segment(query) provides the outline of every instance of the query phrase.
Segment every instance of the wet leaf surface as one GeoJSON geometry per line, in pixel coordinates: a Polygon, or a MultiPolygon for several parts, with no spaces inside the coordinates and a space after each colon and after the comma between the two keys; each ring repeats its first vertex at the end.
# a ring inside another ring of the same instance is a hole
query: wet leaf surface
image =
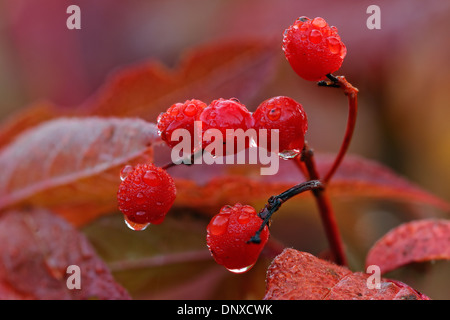
{"type": "Polygon", "coordinates": [[[58,212],[77,225],[115,209],[117,205],[116,194],[120,182],[119,173],[122,167],[126,164],[151,161],[153,155],[152,146],[159,141],[155,126],[140,119],[92,118],[63,118],[47,122],[24,133],[0,152],[0,165],[2,172],[0,179],[0,209],[22,205],[44,206],[58,212]]]}
{"type": "Polygon", "coordinates": [[[309,253],[302,252],[292,249],[285,249],[281,254],[274,259],[269,267],[267,275],[266,293],[264,299],[269,300],[383,300],[425,300],[429,298],[401,282],[380,278],[380,288],[369,288],[368,281],[371,282],[370,274],[359,272],[353,272],[348,269],[317,258],[309,253]]]}
{"type": "Polygon", "coordinates": [[[89,243],[85,236],[64,220],[45,210],[36,209],[31,211],[10,211],[0,216],[0,299],[31,299],[48,300],[71,299],[129,299],[130,297],[125,289],[115,281],[106,265],[89,243]],[[73,265],[79,266],[80,289],[69,289],[66,282],[77,283],[70,276],[76,274],[72,271],[67,274],[67,268],[73,265]]]}
{"type": "Polygon", "coordinates": [[[368,253],[366,260],[366,265],[378,265],[382,273],[386,273],[413,262],[422,262],[434,260],[450,260],[450,221],[441,219],[426,219],[424,220],[417,220],[405,223],[393,229],[375,243],[368,253]]]}

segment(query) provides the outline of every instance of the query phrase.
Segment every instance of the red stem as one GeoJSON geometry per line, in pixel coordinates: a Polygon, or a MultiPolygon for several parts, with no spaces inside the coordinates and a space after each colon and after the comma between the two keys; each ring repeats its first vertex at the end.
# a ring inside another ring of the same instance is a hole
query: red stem
{"type": "Polygon", "coordinates": [[[339,151],[337,155],[333,164],[322,180],[324,184],[328,183],[340,165],[349,147],[353,134],[356,122],[358,106],[357,108],[357,99],[358,89],[354,87],[346,80],[344,76],[334,77],[330,76],[333,82],[341,88],[342,88],[345,94],[348,98],[349,110],[346,131],[339,151]]]}
{"type": "MultiPolygon", "coordinates": [[[[331,250],[334,256],[335,262],[340,265],[347,266],[347,260],[343,246],[343,244],[340,233],[335,216],[335,213],[325,187],[321,189],[312,190],[314,196],[320,213],[321,218],[329,244],[331,250]]],[[[314,180],[320,180],[320,178],[314,159],[312,150],[305,146],[302,159],[309,174],[309,179],[314,180]]]]}

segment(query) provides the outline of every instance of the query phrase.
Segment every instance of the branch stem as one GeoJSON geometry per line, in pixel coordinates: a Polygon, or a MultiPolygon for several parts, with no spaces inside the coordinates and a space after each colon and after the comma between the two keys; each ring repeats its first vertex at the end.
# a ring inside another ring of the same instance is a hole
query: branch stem
{"type": "MultiPolygon", "coordinates": [[[[336,263],[340,265],[347,265],[347,260],[343,246],[343,244],[337,223],[335,216],[335,213],[328,195],[326,191],[326,185],[322,181],[321,188],[317,188],[312,191],[320,213],[322,223],[324,227],[328,242],[336,263]]],[[[309,178],[312,181],[321,181],[315,162],[313,152],[306,144],[302,154],[302,160],[304,163],[309,174],[309,178]]]]}
{"type": "Polygon", "coordinates": [[[323,188],[322,182],[318,180],[310,180],[294,186],[278,195],[270,197],[265,207],[259,212],[259,216],[263,221],[260,228],[255,234],[249,241],[249,243],[260,243],[260,234],[263,230],[266,225],[269,225],[272,216],[281,206],[284,202],[297,195],[304,192],[323,188]]]}

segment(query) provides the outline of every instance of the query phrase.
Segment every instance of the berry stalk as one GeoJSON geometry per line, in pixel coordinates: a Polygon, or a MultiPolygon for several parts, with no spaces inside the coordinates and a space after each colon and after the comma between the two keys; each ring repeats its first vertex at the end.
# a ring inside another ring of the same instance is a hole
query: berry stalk
{"type": "Polygon", "coordinates": [[[322,180],[324,184],[328,183],[340,165],[349,147],[353,134],[355,128],[358,108],[357,99],[358,89],[354,87],[346,80],[344,76],[338,76],[336,77],[330,74],[328,74],[329,81],[322,81],[318,82],[318,85],[323,86],[328,86],[342,88],[345,94],[348,98],[348,103],[349,107],[347,123],[346,130],[340,149],[335,159],[333,164],[322,180]]]}
{"type": "Polygon", "coordinates": [[[266,225],[269,225],[270,220],[272,216],[281,206],[284,202],[297,195],[304,192],[318,190],[323,188],[322,182],[318,180],[311,180],[299,184],[283,192],[278,195],[270,197],[265,207],[258,213],[259,217],[264,220],[256,234],[247,242],[252,243],[261,243],[260,234],[263,230],[266,225]]]}

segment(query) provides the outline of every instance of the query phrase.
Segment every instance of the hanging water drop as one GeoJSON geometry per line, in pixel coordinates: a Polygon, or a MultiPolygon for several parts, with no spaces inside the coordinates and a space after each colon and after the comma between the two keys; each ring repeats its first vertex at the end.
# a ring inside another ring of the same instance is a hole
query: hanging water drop
{"type": "Polygon", "coordinates": [[[279,153],[279,157],[285,160],[288,160],[294,158],[301,153],[301,151],[297,149],[294,149],[290,150],[285,150],[279,153]]]}
{"type": "Polygon", "coordinates": [[[227,270],[233,273],[239,274],[244,273],[251,269],[254,265],[254,263],[246,267],[235,269],[231,269],[227,268],[227,270]]]}
{"type": "Polygon", "coordinates": [[[128,228],[129,228],[134,231],[142,231],[146,229],[150,224],[151,223],[137,223],[130,220],[128,218],[125,214],[124,217],[124,221],[128,228]]]}

